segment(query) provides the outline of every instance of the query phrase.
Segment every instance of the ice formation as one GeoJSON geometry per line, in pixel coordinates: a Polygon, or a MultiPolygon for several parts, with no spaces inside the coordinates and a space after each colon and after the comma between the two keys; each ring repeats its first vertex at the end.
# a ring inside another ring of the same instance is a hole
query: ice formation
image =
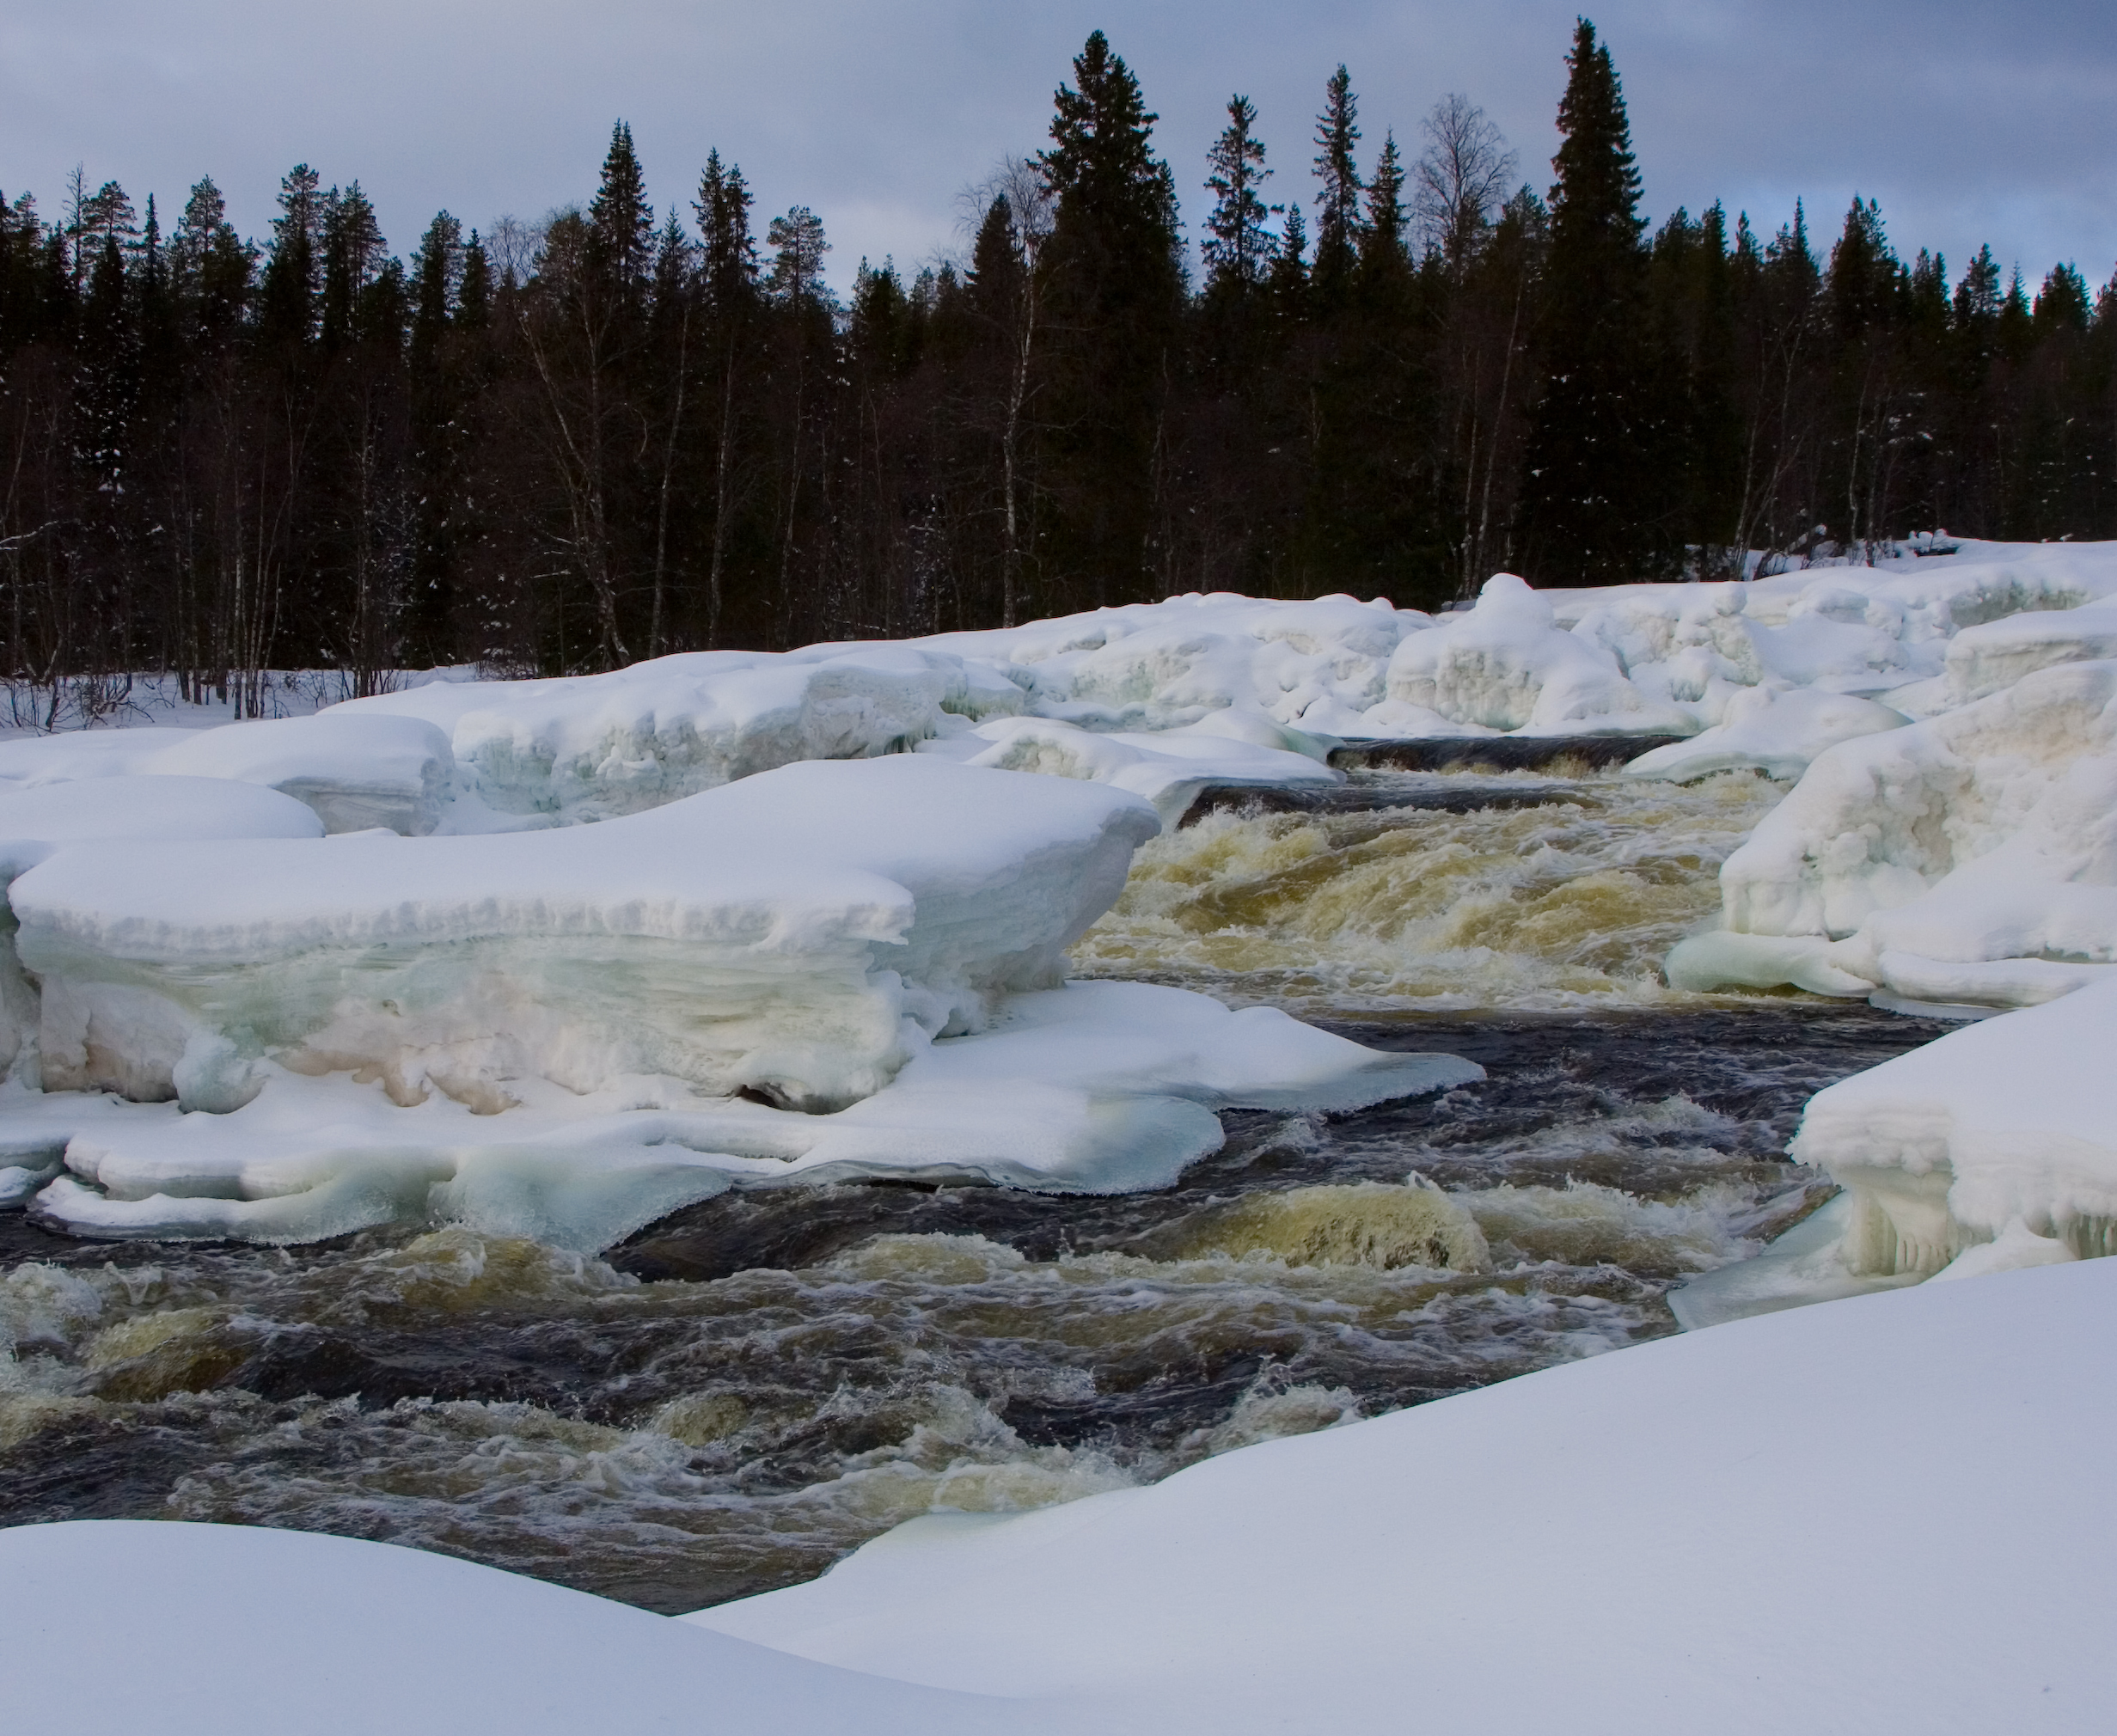
{"type": "Polygon", "coordinates": [[[1808,1104],[1791,1155],[1826,1171],[1846,1189],[1808,1234],[1784,1238],[1757,1260],[1694,1279],[1672,1299],[1689,1325],[1944,1274],[1956,1277],[2117,1253],[2117,1097],[2104,1070],[2117,1048],[2117,980],[2106,980],[2064,998],[1966,1027],[1820,1091],[1808,1104]]]}
{"type": "MultiPolygon", "coordinates": [[[[1205,998],[1141,985],[1078,985],[1060,993],[1066,947],[1117,896],[1135,847],[1159,828],[1147,803],[1118,789],[901,755],[868,763],[801,762],[605,823],[512,834],[404,838],[382,830],[327,838],[310,809],[276,792],[224,781],[220,831],[281,829],[232,853],[222,843],[64,844],[9,888],[22,963],[9,989],[36,1070],[0,1108],[34,1134],[2,1186],[76,1232],[302,1239],[395,1219],[452,1219],[591,1249],[720,1188],[878,1173],[1099,1191],[1163,1184],[1220,1140],[1220,1107],[1350,1107],[1478,1076],[1449,1057],[1382,1055],[1263,1008],[1233,1014],[1205,998]]],[[[186,779],[151,778],[54,785],[0,798],[0,808],[90,810],[134,782],[213,813],[186,779]]]]}
{"type": "Polygon", "coordinates": [[[1789,982],[1825,993],[1884,994],[1927,1003],[2000,1006],[2031,1004],[2080,987],[2117,965],[2117,662],[2066,663],[2029,674],[2000,693],[1910,727],[1845,741],[1820,755],[1787,798],[1722,867],[1723,928],[1681,944],[1667,961],[1670,982],[1685,987],[1789,982]]]}
{"type": "Polygon", "coordinates": [[[981,1028],[992,997],[1058,982],[1063,950],[1118,893],[1133,847],[1158,828],[1142,804],[1090,785],[1054,785],[902,756],[878,766],[796,765],[607,824],[515,835],[404,840],[389,834],[251,845],[236,875],[213,846],[172,844],[154,853],[80,847],[14,883],[20,956],[44,983],[40,1049],[46,1087],[101,1089],[220,1111],[240,1106],[249,1063],[268,1054],[296,1072],[367,1071],[407,1103],[433,1085],[462,1097],[500,1097],[502,1080],[527,1073],[586,1094],[629,1073],[664,1073],[717,1094],[745,1088],[797,1108],[835,1109],[878,1091],[923,1039],[981,1028]]]}
{"type": "Polygon", "coordinates": [[[1779,688],[1760,686],[1745,689],[1728,700],[1721,723],[1690,738],[1650,750],[1628,763],[1624,774],[1687,782],[1726,771],[1749,769],[1778,779],[1796,779],[1821,752],[1839,742],[1904,726],[1910,720],[1901,713],[1872,700],[1810,688],[1779,688]]]}
{"type": "Polygon", "coordinates": [[[1617,657],[1586,635],[1562,631],[1555,624],[1551,603],[1518,578],[1503,572],[1487,581],[1475,607],[1466,614],[1401,641],[1389,665],[1388,695],[1392,705],[1502,732],[1524,731],[1539,734],[1692,733],[1700,726],[1695,713],[1649,697],[1627,678],[1617,657]]]}

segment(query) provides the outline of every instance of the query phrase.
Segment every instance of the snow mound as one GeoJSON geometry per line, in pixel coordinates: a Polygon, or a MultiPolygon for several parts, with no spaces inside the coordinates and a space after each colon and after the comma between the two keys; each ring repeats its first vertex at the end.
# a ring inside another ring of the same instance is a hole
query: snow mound
{"type": "Polygon", "coordinates": [[[1994,696],[1912,726],[1844,742],[1819,755],[1791,792],[1722,867],[1724,930],[1680,944],[1666,963],[1672,985],[1707,989],[1722,982],[1794,982],[1828,993],[1881,992],[1906,1000],[1986,1006],[2028,1005],[2077,988],[2117,966],[2117,662],[2069,663],[2037,671],[1994,696]]]}
{"type": "Polygon", "coordinates": [[[1514,574],[1498,574],[1487,581],[1472,610],[1400,643],[1388,667],[1388,698],[1397,705],[1436,713],[1452,722],[1502,731],[1545,734],[1645,733],[1692,734],[1700,720],[1689,710],[1651,700],[1626,678],[1615,657],[1588,639],[1556,627],[1551,603],[1514,574]]]}
{"type": "Polygon", "coordinates": [[[1846,1190],[1826,1212],[1754,1260],[1695,1279],[1671,1299],[1687,1325],[1941,1275],[1954,1277],[2117,1254],[2117,1086],[2106,1068],[2117,1043],[2117,981],[2107,980],[2053,1001],[1974,1024],[1820,1091],[1808,1104],[1790,1154],[1827,1171],[1846,1190]]]}
{"type": "Polygon", "coordinates": [[[1903,714],[1870,700],[1815,689],[1781,690],[1758,686],[1735,694],[1727,703],[1721,723],[1689,739],[1651,750],[1628,763],[1623,775],[1687,782],[1723,772],[1749,768],[1775,779],[1797,779],[1820,753],[1842,741],[1900,727],[1910,721],[1903,714]]]}
{"type": "Polygon", "coordinates": [[[2066,663],[2108,660],[2117,657],[2117,597],[2104,597],[2069,610],[2031,610],[1965,629],[1950,642],[1946,653],[1945,675],[1949,700],[1958,706],[2000,692],[2035,670],[2066,663]]]}
{"type": "Polygon", "coordinates": [[[839,1107],[881,1088],[925,1036],[978,1028],[991,995],[1056,985],[1065,949],[1117,896],[1134,847],[1159,828],[1143,803],[1095,785],[1032,781],[909,757],[869,766],[792,766],[620,822],[520,835],[405,840],[386,834],[254,845],[231,876],[224,850],[179,843],[154,853],[76,846],[14,883],[21,956],[44,982],[40,1043],[46,1084],[224,1110],[244,1100],[250,1062],[268,1054],[297,1072],[368,1071],[407,1102],[426,1087],[483,1093],[523,1073],[587,1092],[626,1073],[668,1073],[715,1092],[745,1088],[799,1107],[839,1107]]]}
{"type": "Polygon", "coordinates": [[[806,1658],[956,1691],[1012,1696],[1011,1727],[1036,1731],[1046,1717],[1104,1732],[1387,1730],[1405,1726],[1515,1732],[1579,1727],[1631,1733],[1774,1736],[1790,1729],[2097,1732],[2108,1723],[2102,1641],[2117,1576],[2104,1551],[2051,1548],[2050,1513],[2108,1513],[2107,1455],[2117,1403],[2095,1378],[2117,1293],[2117,1263],[2097,1262],[1859,1299],[1642,1345],[1363,1421],[1225,1453],[1159,1482],[1016,1516],[932,1514],[885,1534],[814,1582],[701,1611],[684,1621],[806,1658]],[[1552,1620],[1525,1630],[1522,1586],[1587,1585],[1552,1620]]]}
{"type": "Polygon", "coordinates": [[[997,1728],[1011,1708],[806,1662],[604,1599],[464,1561],[377,1542],[255,1527],[154,1521],[92,1520],[23,1526],[0,1532],[0,1643],[15,1719],[49,1736],[104,1736],[131,1729],[171,1736],[266,1736],[297,1727],[310,1736],[511,1730],[521,1736],[558,1736],[590,1729],[681,1730],[699,1727],[701,1707],[711,1707],[710,1727],[730,1736],[786,1736],[855,1728],[880,1736],[968,1736],[997,1728]],[[123,1650],[123,1667],[101,1671],[92,1691],[61,1660],[84,1631],[107,1632],[123,1650]]]}
{"type": "Polygon", "coordinates": [[[327,717],[419,718],[443,730],[480,799],[499,814],[547,816],[569,822],[636,813],[794,761],[867,757],[901,751],[935,734],[947,712],[978,717],[1020,710],[1022,690],[1000,675],[909,645],[821,646],[785,654],[719,651],[676,655],[597,675],[523,681],[437,683],[333,706],[327,717]]]}

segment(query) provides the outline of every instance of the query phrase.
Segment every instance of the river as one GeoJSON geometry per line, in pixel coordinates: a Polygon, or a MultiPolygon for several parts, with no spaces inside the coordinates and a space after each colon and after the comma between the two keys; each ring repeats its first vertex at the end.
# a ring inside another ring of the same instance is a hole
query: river
{"type": "Polygon", "coordinates": [[[1104,1199],[884,1184],[724,1195],[660,1223],[599,1260],[453,1229],[372,1232],[309,1248],[81,1244],[1,1216],[0,1521],[162,1516],[316,1529],[430,1547],[673,1613],[803,1580],[902,1519],[934,1508],[1016,1509],[1156,1479],[1213,1452],[1387,1410],[1675,1330],[1663,1294],[1685,1276],[1747,1255],[1828,1196],[1827,1183],[1781,1154],[1809,1093],[1935,1036],[1944,1026],[1803,996],[1680,995],[1660,984],[1655,962],[1716,907],[1717,866],[1785,787],[1739,773],[1683,789],[1578,773],[1366,773],[1316,811],[1262,812],[1238,803],[1146,847],[1119,904],[1074,950],[1077,974],[1162,981],[1287,1011],[1381,1047],[1453,1050],[1487,1067],[1484,1084],[1348,1116],[1227,1115],[1227,1145],[1166,1192],[1104,1199]]]}

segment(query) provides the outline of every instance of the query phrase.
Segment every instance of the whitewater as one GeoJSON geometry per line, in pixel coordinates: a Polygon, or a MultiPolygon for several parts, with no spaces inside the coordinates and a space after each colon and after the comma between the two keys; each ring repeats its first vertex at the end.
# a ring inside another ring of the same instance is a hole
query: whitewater
{"type": "MultiPolygon", "coordinates": [[[[2031,1377],[2090,1355],[2117,1218],[2104,1054],[2117,964],[2117,549],[1923,541],[1874,565],[1728,583],[1537,592],[1495,578],[1474,608],[1200,597],[917,643],[671,657],[608,675],[524,682],[438,671],[377,698],[233,724],[150,700],[132,727],[0,743],[0,1645],[32,1673],[54,1610],[115,1581],[197,1575],[229,1617],[277,1633],[277,1596],[417,1660],[429,1603],[509,1614],[450,1666],[534,1728],[582,1694],[638,1707],[698,1672],[731,1684],[728,1727],[1265,1727],[1276,1720],[1371,1720],[1410,1690],[1380,1640],[1326,1667],[1355,1609],[1398,1610],[1415,1579],[1446,1593],[1419,1617],[1470,1636],[1414,1672],[1436,1706],[1456,1704],[1532,1634],[1587,1657],[1597,1621],[1578,1609],[1506,1616],[1436,1502],[1534,1575],[1570,1550],[1679,1577],[1733,1570],[1681,1513],[1815,1552],[1830,1503],[1668,1468],[1765,1434],[1870,1515],[1961,1505],[1900,1474],[1907,1454],[1998,1466],[2108,1440],[2102,1401],[2031,1377]],[[1260,1672],[1233,1640],[1140,1612],[1123,1575],[1159,1574],[1230,1635],[1282,1624],[1260,1672]],[[1618,1478],[1631,1517],[1613,1531],[1537,1515],[1539,1479],[1618,1478]],[[1977,1460],[1955,1421],[2010,1380],[2034,1395],[1977,1460]],[[532,1711],[536,1635],[606,1636],[532,1711]],[[1328,1532],[1337,1565],[1305,1574],[1299,1537],[1328,1532]]],[[[1776,1605],[1734,1649],[1698,1613],[1655,1606],[1634,1670],[1673,1687],[1652,1713],[1606,1685],[1612,1728],[1783,1727],[1802,1708],[1862,1703],[1905,1647],[1956,1638],[1906,1553],[1776,1605]],[[1747,1722],[1729,1698],[1754,1660],[1799,1683],[1747,1722]],[[1815,1634],[1857,1621],[1870,1660],[1813,1668],[1815,1634]]],[[[1972,1527],[2025,1633],[2108,1591],[2093,1564],[2031,1573],[2004,1492],[2020,1480],[1979,1471],[1972,1527]]],[[[1914,1700],[1923,1727],[2083,1728],[2079,1702],[1981,1665],[1975,1694],[1914,1700]]],[[[194,1660],[193,1614],[127,1592],[115,1619],[231,1717],[254,1703],[194,1660]]],[[[1557,1715],[1532,1694],[1485,1727],[1557,1715]]]]}

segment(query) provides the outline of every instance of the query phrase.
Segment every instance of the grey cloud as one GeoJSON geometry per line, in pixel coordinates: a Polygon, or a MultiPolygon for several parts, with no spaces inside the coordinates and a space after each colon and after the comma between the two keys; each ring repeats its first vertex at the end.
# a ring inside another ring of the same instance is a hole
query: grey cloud
{"type": "MultiPolygon", "coordinates": [[[[216,176],[245,229],[263,233],[279,174],[304,159],[331,180],[362,180],[401,250],[442,205],[474,223],[586,197],[614,117],[631,121],[662,205],[686,200],[708,146],[743,162],[767,211],[802,201],[825,217],[841,284],[861,254],[915,261],[958,238],[957,193],[1004,154],[1042,144],[1051,93],[1088,30],[1101,24],[1141,76],[1196,224],[1203,150],[1233,89],[1257,101],[1282,199],[1306,196],[1312,118],[1331,67],[1349,64],[1371,148],[1391,126],[1412,148],[1420,117],[1446,91],[1461,89],[1488,107],[1542,184],[1575,4],[1511,0],[1471,7],[1428,1],[1107,6],[782,0],[774,4],[351,0],[320,15],[252,0],[171,6],[150,0],[73,0],[0,18],[0,188],[34,188],[52,211],[73,163],[173,205],[201,173],[216,176]]],[[[2099,280],[2117,263],[2117,9],[2049,0],[2019,5],[1630,1],[1592,9],[1624,74],[1652,210],[1724,200],[1773,229],[1801,195],[1826,239],[1855,191],[1878,198],[1900,247],[1938,246],[1958,265],[1983,241],[2032,273],[2069,257],[2099,280]]]]}

